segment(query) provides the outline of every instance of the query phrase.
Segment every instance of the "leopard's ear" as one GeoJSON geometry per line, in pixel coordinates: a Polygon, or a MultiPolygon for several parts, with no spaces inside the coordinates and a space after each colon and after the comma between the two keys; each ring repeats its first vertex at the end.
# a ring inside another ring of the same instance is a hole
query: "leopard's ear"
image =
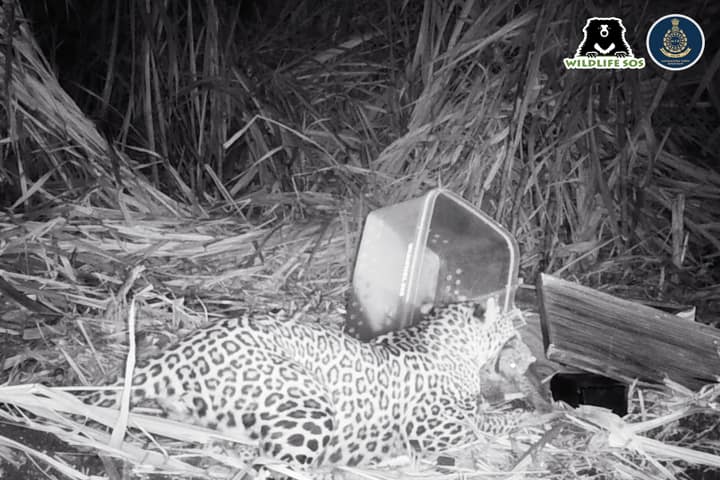
{"type": "Polygon", "coordinates": [[[425,302],[427,303],[424,303],[420,306],[419,311],[421,315],[426,316],[432,313],[435,308],[434,304],[430,302],[425,302]]]}
{"type": "Polygon", "coordinates": [[[473,316],[480,319],[484,319],[486,311],[486,308],[484,304],[480,302],[476,302],[478,303],[472,303],[473,309],[473,316]]]}

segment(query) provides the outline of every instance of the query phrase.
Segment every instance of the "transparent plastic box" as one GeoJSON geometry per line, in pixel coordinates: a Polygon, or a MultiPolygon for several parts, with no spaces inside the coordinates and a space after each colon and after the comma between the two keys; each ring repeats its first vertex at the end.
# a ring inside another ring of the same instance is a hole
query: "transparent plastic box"
{"type": "Polygon", "coordinates": [[[446,190],[436,189],[421,197],[373,211],[367,216],[356,258],[347,309],[346,331],[357,338],[368,340],[383,333],[409,326],[418,317],[421,307],[428,304],[440,305],[471,300],[480,301],[495,296],[503,314],[514,309],[514,296],[518,281],[518,249],[516,240],[503,227],[460,197],[446,190]]]}

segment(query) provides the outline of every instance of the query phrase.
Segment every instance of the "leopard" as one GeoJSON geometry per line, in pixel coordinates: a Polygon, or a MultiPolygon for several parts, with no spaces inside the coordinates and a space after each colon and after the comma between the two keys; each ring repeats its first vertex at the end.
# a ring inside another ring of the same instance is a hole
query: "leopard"
{"type": "MultiPolygon", "coordinates": [[[[372,465],[409,452],[440,452],[474,440],[482,423],[474,420],[484,376],[483,370],[516,333],[509,315],[502,314],[492,297],[487,303],[465,302],[434,307],[410,327],[389,332],[364,342],[340,330],[319,323],[279,317],[271,313],[255,313],[219,320],[197,329],[163,351],[138,363],[132,374],[131,407],[153,400],[168,418],[207,427],[229,435],[249,437],[257,456],[281,461],[300,471],[331,467],[372,465]]],[[[120,393],[114,390],[99,390],[83,396],[83,401],[97,406],[118,408],[120,393]]]]}
{"type": "Polygon", "coordinates": [[[530,426],[538,417],[528,415],[529,411],[535,414],[549,413],[553,408],[547,398],[548,394],[532,369],[537,359],[519,333],[505,343],[499,352],[495,360],[484,367],[482,399],[488,408],[482,415],[477,417],[482,423],[478,430],[491,436],[500,436],[516,430],[522,425],[530,426]]]}

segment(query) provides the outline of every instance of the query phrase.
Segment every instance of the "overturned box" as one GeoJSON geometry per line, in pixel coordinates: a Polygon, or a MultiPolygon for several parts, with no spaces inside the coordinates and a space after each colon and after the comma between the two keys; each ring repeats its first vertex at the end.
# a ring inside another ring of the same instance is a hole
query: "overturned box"
{"type": "Polygon", "coordinates": [[[422,197],[373,211],[367,217],[355,262],[345,330],[360,339],[367,340],[383,333],[411,325],[423,305],[431,304],[438,305],[471,300],[479,302],[494,295],[503,313],[514,309],[514,294],[518,281],[518,248],[515,239],[500,225],[457,195],[442,189],[434,189],[422,197]]]}

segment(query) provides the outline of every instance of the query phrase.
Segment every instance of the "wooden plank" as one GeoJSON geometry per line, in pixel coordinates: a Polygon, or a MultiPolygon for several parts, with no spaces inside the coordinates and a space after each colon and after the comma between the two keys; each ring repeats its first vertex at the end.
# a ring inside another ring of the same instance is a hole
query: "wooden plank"
{"type": "Polygon", "coordinates": [[[543,274],[538,282],[537,288],[544,344],[547,358],[560,363],[625,381],[637,379],[650,384],[662,382],[664,375],[689,388],[695,389],[705,384],[717,382],[720,375],[720,330],[706,325],[684,321],[675,316],[653,308],[623,299],[586,287],[543,274]]]}

